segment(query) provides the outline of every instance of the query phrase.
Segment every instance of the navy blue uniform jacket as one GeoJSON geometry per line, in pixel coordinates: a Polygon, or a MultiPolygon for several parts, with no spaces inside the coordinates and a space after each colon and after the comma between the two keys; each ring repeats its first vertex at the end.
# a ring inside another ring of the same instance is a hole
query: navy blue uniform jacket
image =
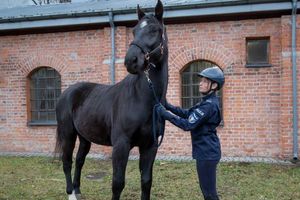
{"type": "Polygon", "coordinates": [[[191,131],[192,145],[192,154],[194,159],[203,160],[220,160],[221,156],[221,150],[219,138],[218,139],[216,128],[221,122],[221,117],[219,105],[219,101],[214,92],[204,97],[201,102],[197,104],[188,110],[173,106],[169,104],[166,105],[166,109],[172,112],[172,114],[164,109],[160,109],[159,112],[163,117],[164,119],[168,120],[173,124],[178,127],[186,131],[191,131]]]}

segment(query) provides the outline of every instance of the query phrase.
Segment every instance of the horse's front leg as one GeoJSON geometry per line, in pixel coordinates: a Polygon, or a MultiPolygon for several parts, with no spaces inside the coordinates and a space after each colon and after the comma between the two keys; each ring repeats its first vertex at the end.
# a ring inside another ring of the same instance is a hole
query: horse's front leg
{"type": "Polygon", "coordinates": [[[126,167],[128,160],[130,149],[130,144],[129,144],[127,139],[119,137],[117,143],[116,141],[113,145],[112,159],[113,169],[112,191],[113,195],[112,196],[112,200],[119,200],[120,198],[121,193],[123,190],[125,186],[125,177],[126,167]]]}
{"type": "Polygon", "coordinates": [[[141,200],[149,200],[150,198],[151,189],[152,183],[152,177],[153,165],[156,155],[157,151],[157,147],[153,146],[148,148],[144,148],[140,147],[139,149],[140,153],[140,159],[139,166],[141,174],[141,185],[142,191],[141,200]]]}

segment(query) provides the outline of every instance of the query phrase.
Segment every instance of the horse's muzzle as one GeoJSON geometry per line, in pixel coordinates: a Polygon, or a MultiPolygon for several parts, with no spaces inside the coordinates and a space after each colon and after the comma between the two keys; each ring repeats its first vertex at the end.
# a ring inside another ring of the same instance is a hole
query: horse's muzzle
{"type": "Polygon", "coordinates": [[[135,56],[131,58],[125,58],[125,63],[124,63],[128,72],[132,74],[136,74],[137,72],[137,57],[135,56]]]}
{"type": "Polygon", "coordinates": [[[132,74],[136,74],[140,71],[143,71],[145,67],[144,64],[145,64],[144,55],[139,48],[138,48],[134,46],[130,46],[126,54],[124,63],[126,67],[128,72],[132,74]]]}

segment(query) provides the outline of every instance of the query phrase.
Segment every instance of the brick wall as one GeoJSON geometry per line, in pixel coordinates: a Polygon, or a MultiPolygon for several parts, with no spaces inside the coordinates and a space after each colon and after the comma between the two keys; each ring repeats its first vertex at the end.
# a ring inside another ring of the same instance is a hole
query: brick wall
{"type": "MultiPolygon", "coordinates": [[[[292,105],[291,42],[291,20],[289,15],[278,18],[248,20],[166,25],[169,39],[169,84],[167,97],[170,102],[176,105],[180,105],[181,86],[180,81],[180,72],[191,62],[197,60],[209,60],[224,69],[226,77],[226,82],[223,92],[224,126],[219,127],[218,132],[221,139],[223,156],[251,156],[281,158],[292,158],[292,105]],[[247,37],[265,37],[270,37],[272,67],[255,69],[245,67],[246,50],[245,46],[247,37]]],[[[34,69],[41,66],[48,66],[54,68],[61,74],[62,82],[62,89],[78,81],[89,81],[110,84],[110,68],[111,48],[110,27],[97,30],[21,35],[17,36],[0,36],[0,152],[39,152],[48,153],[53,151],[55,142],[55,126],[27,126],[26,80],[29,73],[34,69]]],[[[191,156],[190,134],[180,130],[167,122],[165,139],[159,151],[159,155],[191,156]]],[[[132,37],[130,28],[122,26],[116,28],[116,81],[120,81],[128,73],[122,63],[132,37]]],[[[112,148],[93,145],[91,152],[109,155],[112,148]]],[[[300,35],[299,26],[300,17],[298,17],[297,35],[299,41],[300,35]]],[[[297,64],[300,65],[300,56],[298,52],[297,64]]],[[[298,41],[296,51],[300,52],[300,46],[298,41]]],[[[298,82],[298,102],[299,98],[299,80],[298,82]]],[[[134,149],[133,154],[138,153],[134,149]]]]}

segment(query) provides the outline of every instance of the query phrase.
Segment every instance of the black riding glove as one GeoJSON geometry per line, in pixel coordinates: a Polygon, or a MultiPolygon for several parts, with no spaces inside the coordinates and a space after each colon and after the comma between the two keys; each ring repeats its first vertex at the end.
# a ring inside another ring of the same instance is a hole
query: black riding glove
{"type": "Polygon", "coordinates": [[[164,112],[167,112],[165,107],[160,103],[158,107],[157,108],[157,112],[160,114],[164,112]]]}
{"type": "Polygon", "coordinates": [[[173,114],[172,114],[166,110],[166,109],[162,104],[158,104],[160,105],[157,107],[157,112],[163,119],[168,120],[173,117],[173,114]]]}

